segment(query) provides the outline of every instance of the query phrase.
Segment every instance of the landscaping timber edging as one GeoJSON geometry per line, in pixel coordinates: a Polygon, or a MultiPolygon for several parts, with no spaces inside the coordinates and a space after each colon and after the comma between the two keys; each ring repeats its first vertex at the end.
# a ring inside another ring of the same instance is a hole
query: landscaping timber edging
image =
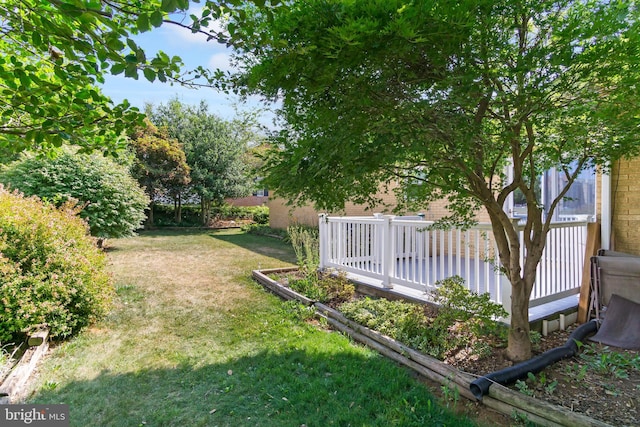
{"type": "MultiPolygon", "coordinates": [[[[383,355],[446,387],[457,389],[460,395],[475,402],[479,401],[470,392],[470,383],[475,379],[473,375],[457,369],[439,360],[419,352],[393,339],[347,318],[338,311],[319,302],[315,302],[282,285],[266,275],[297,270],[297,267],[285,269],[255,270],[252,275],[257,281],[278,295],[288,300],[295,299],[306,305],[315,305],[317,315],[323,318],[335,329],[366,345],[383,355]]],[[[590,427],[613,427],[606,423],[569,410],[560,406],[536,399],[498,384],[494,384],[489,388],[489,393],[480,400],[482,404],[498,412],[511,416],[517,414],[525,416],[531,421],[543,426],[590,427]]]]}
{"type": "Polygon", "coordinates": [[[33,333],[26,338],[27,347],[17,363],[13,367],[11,371],[0,385],[0,404],[6,404],[17,403],[23,397],[28,379],[34,371],[38,363],[47,352],[49,345],[48,335],[50,334],[48,329],[43,329],[33,333]]]}
{"type": "Polygon", "coordinates": [[[254,270],[252,273],[252,277],[261,284],[276,294],[284,298],[289,300],[293,299],[298,301],[305,305],[309,306],[315,303],[315,301],[287,287],[268,277],[268,274],[292,272],[297,271],[299,267],[289,267],[285,268],[279,268],[264,270],[254,270]]]}

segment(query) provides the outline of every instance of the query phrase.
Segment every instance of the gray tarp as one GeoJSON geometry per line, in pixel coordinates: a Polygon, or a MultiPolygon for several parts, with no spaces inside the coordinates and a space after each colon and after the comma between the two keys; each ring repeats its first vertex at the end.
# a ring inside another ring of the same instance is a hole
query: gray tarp
{"type": "Polygon", "coordinates": [[[640,304],[629,300],[616,294],[612,294],[604,318],[598,332],[589,340],[603,344],[626,349],[640,349],[640,304]]]}

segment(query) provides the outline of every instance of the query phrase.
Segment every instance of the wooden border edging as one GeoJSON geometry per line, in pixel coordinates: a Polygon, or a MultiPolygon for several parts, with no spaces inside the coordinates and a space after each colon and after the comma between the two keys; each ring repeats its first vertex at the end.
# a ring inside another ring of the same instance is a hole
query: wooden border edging
{"type": "Polygon", "coordinates": [[[281,268],[265,270],[254,270],[252,273],[252,277],[261,284],[276,294],[286,299],[294,299],[308,306],[312,305],[315,301],[288,288],[269,278],[266,274],[297,271],[299,267],[290,267],[286,268],[281,268]]]}
{"type": "MultiPolygon", "coordinates": [[[[253,271],[253,277],[265,286],[286,299],[296,299],[308,305],[314,304],[318,315],[327,320],[328,324],[337,330],[364,344],[385,356],[444,386],[457,389],[460,395],[473,401],[478,401],[470,391],[470,384],[474,379],[473,375],[457,369],[439,360],[419,352],[391,338],[348,319],[338,311],[321,303],[313,301],[279,284],[262,273],[272,273],[286,271],[283,269],[253,271]]],[[[488,395],[483,397],[480,402],[490,408],[512,417],[516,413],[525,416],[531,421],[543,426],[554,427],[558,426],[575,427],[613,427],[609,424],[590,418],[582,414],[571,411],[563,407],[530,397],[498,384],[493,384],[489,389],[488,395]]],[[[286,270],[293,271],[295,268],[286,270]]]]}
{"type": "Polygon", "coordinates": [[[25,385],[42,357],[46,354],[49,346],[48,336],[49,329],[39,331],[27,338],[27,342],[33,342],[38,343],[37,346],[33,346],[26,349],[24,353],[0,386],[0,404],[5,404],[16,403],[23,395],[25,385]]]}

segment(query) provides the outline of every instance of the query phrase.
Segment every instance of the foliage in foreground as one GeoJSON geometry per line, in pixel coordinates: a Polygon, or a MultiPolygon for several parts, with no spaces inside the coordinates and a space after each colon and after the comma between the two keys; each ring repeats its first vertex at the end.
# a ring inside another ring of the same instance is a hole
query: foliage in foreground
{"type": "Polygon", "coordinates": [[[95,237],[104,238],[127,237],[132,235],[141,225],[145,218],[144,211],[150,200],[138,184],[129,174],[127,168],[99,154],[81,154],[65,149],[54,158],[40,156],[24,155],[21,159],[11,163],[0,173],[0,182],[18,190],[28,196],[34,195],[59,206],[71,200],[76,200],[81,208],[80,216],[88,221],[91,233],[95,237]]]}
{"type": "Polygon", "coordinates": [[[98,149],[113,153],[124,147],[123,133],[136,124],[141,124],[143,116],[126,101],[116,104],[101,92],[98,83],[103,83],[106,75],[120,75],[137,80],[139,75],[149,81],[189,83],[200,76],[205,84],[210,72],[201,67],[196,73],[182,72],[183,62],[178,56],[169,57],[164,51],[146,52],[133,40],[135,35],[163,25],[177,25],[187,32],[200,33],[203,39],[219,39],[218,31],[205,30],[222,12],[218,4],[211,4],[198,17],[193,10],[188,21],[181,17],[190,7],[188,0],[143,0],[132,2],[125,0],[100,1],[96,0],[3,0],[0,4],[2,35],[0,39],[0,86],[3,90],[0,108],[0,157],[3,151],[13,153],[28,149],[50,151],[68,141],[88,149],[98,149]]]}
{"type": "Polygon", "coordinates": [[[106,258],[87,234],[86,224],[77,215],[71,205],[63,205],[59,210],[34,198],[25,198],[18,194],[10,192],[0,186],[0,303],[0,342],[11,340],[17,334],[40,325],[49,325],[52,336],[65,337],[74,333],[105,313],[108,309],[112,293],[111,277],[106,273],[106,258]]]}
{"type": "Polygon", "coordinates": [[[489,342],[500,343],[504,341],[505,328],[497,324],[496,317],[504,314],[502,307],[488,300],[485,296],[474,294],[460,285],[459,278],[454,277],[440,282],[438,303],[441,304],[435,317],[427,317],[423,306],[403,301],[391,301],[383,298],[377,299],[366,298],[341,304],[340,309],[346,317],[389,336],[431,356],[441,359],[460,349],[468,347],[479,356],[483,356],[489,342]]]}

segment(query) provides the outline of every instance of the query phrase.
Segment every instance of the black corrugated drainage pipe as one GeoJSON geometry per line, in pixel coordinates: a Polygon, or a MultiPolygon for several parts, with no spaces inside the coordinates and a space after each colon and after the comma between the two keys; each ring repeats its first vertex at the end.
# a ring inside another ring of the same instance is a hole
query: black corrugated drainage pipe
{"type": "Polygon", "coordinates": [[[470,389],[474,396],[479,400],[488,393],[490,387],[494,382],[503,385],[511,383],[519,379],[526,378],[529,372],[535,374],[543,370],[546,366],[566,358],[573,357],[577,352],[578,348],[576,341],[582,342],[586,337],[597,330],[597,320],[593,320],[580,326],[571,334],[566,343],[562,346],[551,349],[533,358],[510,367],[488,374],[477,379],[470,384],[470,389]]]}

